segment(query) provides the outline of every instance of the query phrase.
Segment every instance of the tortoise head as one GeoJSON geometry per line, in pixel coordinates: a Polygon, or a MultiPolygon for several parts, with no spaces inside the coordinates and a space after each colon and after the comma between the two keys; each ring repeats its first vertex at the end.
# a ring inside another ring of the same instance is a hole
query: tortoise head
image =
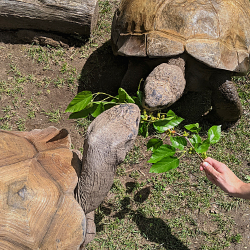
{"type": "Polygon", "coordinates": [[[143,104],[144,108],[151,110],[151,111],[156,110],[161,108],[165,108],[171,105],[179,99],[182,95],[184,91],[186,85],[186,81],[184,77],[183,72],[179,66],[175,65],[171,65],[166,63],[162,63],[155,68],[149,75],[145,80],[143,104]]]}

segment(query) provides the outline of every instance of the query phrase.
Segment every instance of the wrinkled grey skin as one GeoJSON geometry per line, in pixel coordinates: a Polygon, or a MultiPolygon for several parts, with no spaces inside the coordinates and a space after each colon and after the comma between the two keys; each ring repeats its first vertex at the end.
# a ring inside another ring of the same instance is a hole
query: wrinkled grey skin
{"type": "Polygon", "coordinates": [[[171,105],[177,101],[182,95],[186,86],[186,82],[181,68],[175,65],[171,65],[167,63],[163,63],[154,68],[154,69],[149,75],[146,80],[144,86],[144,95],[143,106],[151,110],[151,111],[159,109],[161,107],[166,107],[171,105]]]}
{"type": "Polygon", "coordinates": [[[113,179],[116,172],[117,165],[121,163],[125,158],[126,154],[131,148],[138,133],[140,118],[140,111],[137,105],[133,104],[124,104],[115,106],[99,115],[90,125],[85,138],[83,154],[82,169],[78,184],[78,189],[79,201],[87,217],[87,229],[86,238],[84,244],[85,245],[93,239],[95,235],[95,225],[93,219],[93,211],[97,208],[106,196],[110,189],[113,183],[113,179]]]}
{"type": "Polygon", "coordinates": [[[116,106],[106,111],[97,117],[89,126],[84,144],[82,171],[79,183],[80,196],[81,204],[86,214],[96,209],[107,194],[113,183],[113,179],[117,165],[123,161],[127,153],[131,148],[138,133],[138,129],[140,120],[140,112],[138,106],[134,104],[125,104],[116,106]]]}

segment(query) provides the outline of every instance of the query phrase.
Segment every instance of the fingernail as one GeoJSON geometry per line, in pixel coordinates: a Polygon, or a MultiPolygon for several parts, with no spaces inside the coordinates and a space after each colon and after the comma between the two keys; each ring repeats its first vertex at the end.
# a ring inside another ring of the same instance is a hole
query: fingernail
{"type": "Polygon", "coordinates": [[[203,165],[203,167],[205,167],[209,166],[209,163],[208,162],[204,162],[203,165]]]}

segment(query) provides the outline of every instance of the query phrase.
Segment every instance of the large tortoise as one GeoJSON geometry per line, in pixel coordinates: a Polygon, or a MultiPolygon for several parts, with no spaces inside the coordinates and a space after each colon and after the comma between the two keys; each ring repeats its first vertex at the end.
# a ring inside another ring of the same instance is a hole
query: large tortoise
{"type": "Polygon", "coordinates": [[[123,78],[121,86],[129,91],[135,91],[141,78],[145,78],[149,75],[145,82],[145,106],[152,110],[159,108],[169,106],[181,97],[184,91],[192,91],[199,92],[210,91],[212,110],[209,115],[222,122],[236,122],[243,112],[236,88],[231,80],[232,75],[245,75],[249,68],[250,36],[250,4],[248,0],[132,0],[122,0],[113,20],[111,37],[114,54],[131,57],[127,72],[123,78]]]}
{"type": "Polygon", "coordinates": [[[138,131],[140,112],[136,105],[127,104],[111,108],[99,116],[90,124],[85,141],[81,171],[81,152],[70,150],[71,144],[69,133],[64,129],[59,130],[53,127],[41,130],[34,130],[30,132],[16,132],[0,130],[0,249],[7,250],[40,249],[53,250],[57,249],[64,250],[80,249],[94,237],[95,233],[94,215],[92,211],[96,208],[104,198],[112,185],[117,164],[124,160],[126,153],[132,146],[138,131]]]}

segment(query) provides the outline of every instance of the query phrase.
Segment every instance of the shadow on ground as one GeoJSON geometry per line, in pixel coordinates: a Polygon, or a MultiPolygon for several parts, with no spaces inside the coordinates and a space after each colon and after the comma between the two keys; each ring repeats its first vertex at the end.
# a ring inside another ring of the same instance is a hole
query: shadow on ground
{"type": "MultiPolygon", "coordinates": [[[[163,247],[168,250],[189,250],[189,248],[185,245],[171,233],[171,228],[160,218],[148,218],[139,211],[139,209],[135,210],[131,209],[130,207],[132,203],[131,199],[129,197],[125,197],[121,202],[121,207],[120,211],[116,213],[112,216],[112,210],[113,204],[109,203],[102,204],[100,208],[100,213],[95,213],[95,221],[97,229],[97,233],[103,230],[103,224],[101,224],[101,220],[102,220],[104,216],[110,216],[121,219],[126,219],[128,214],[136,224],[140,233],[147,241],[154,242],[161,245],[163,247]]],[[[143,203],[148,197],[150,193],[150,188],[146,187],[135,193],[134,198],[134,202],[143,203]]],[[[125,184],[127,188],[127,193],[131,193],[131,189],[134,189],[133,184],[129,182],[125,184]]]]}
{"type": "Polygon", "coordinates": [[[21,29],[17,30],[5,31],[0,31],[0,42],[12,44],[38,44],[42,46],[59,47],[68,48],[72,46],[79,47],[83,46],[88,40],[88,37],[80,37],[75,35],[71,35],[63,34],[55,32],[48,32],[36,30],[28,30],[21,29]]]}
{"type": "Polygon", "coordinates": [[[81,77],[79,81],[79,85],[78,92],[86,90],[92,91],[92,93],[103,92],[116,95],[122,79],[127,69],[128,60],[126,57],[118,56],[114,56],[112,50],[110,41],[109,40],[91,54],[84,66],[81,73],[81,77]]]}
{"type": "Polygon", "coordinates": [[[186,250],[190,249],[186,246],[178,239],[173,235],[172,235],[170,227],[161,219],[159,218],[147,218],[139,213],[135,213],[133,217],[133,221],[137,224],[138,228],[141,232],[141,235],[151,242],[154,242],[159,244],[163,247],[168,250],[186,250]]]}

